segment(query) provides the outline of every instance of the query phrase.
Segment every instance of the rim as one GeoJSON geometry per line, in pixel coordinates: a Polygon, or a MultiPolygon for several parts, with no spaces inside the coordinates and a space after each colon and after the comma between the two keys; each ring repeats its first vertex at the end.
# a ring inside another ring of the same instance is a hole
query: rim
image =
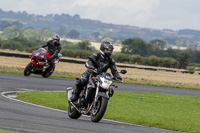
{"type": "Polygon", "coordinates": [[[97,115],[99,111],[101,104],[100,99],[99,98],[98,100],[95,107],[93,105],[92,114],[93,116],[97,115]]]}

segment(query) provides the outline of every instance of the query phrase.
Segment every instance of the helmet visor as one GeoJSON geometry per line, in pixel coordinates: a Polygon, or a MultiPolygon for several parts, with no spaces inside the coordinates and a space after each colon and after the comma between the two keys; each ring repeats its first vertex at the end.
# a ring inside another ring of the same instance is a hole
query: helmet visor
{"type": "Polygon", "coordinates": [[[106,47],[105,52],[112,53],[113,49],[107,49],[106,47]]]}

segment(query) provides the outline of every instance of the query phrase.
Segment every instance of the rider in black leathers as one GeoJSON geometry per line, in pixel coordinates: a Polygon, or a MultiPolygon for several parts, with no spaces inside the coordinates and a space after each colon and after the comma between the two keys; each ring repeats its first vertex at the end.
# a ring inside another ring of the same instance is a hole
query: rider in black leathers
{"type": "Polygon", "coordinates": [[[51,64],[51,60],[53,63],[53,59],[55,59],[58,55],[61,49],[62,49],[61,46],[60,41],[59,43],[60,39],[60,36],[57,34],[56,33],[53,37],[53,39],[48,41],[40,46],[42,48],[47,47],[48,45],[48,49],[47,54],[48,52],[51,56],[50,57],[46,57],[49,63],[50,62],[51,64]]]}
{"type": "Polygon", "coordinates": [[[122,79],[118,72],[115,64],[115,60],[114,59],[110,57],[114,48],[112,43],[108,41],[104,41],[103,43],[102,41],[100,48],[100,52],[98,53],[94,53],[91,55],[90,55],[88,60],[85,65],[87,68],[87,69],[82,75],[80,79],[78,79],[73,87],[73,89],[71,101],[73,102],[77,100],[78,98],[79,93],[80,93],[84,86],[85,85],[87,84],[89,76],[92,73],[97,73],[106,72],[110,67],[112,75],[117,79],[122,80],[122,79]]]}

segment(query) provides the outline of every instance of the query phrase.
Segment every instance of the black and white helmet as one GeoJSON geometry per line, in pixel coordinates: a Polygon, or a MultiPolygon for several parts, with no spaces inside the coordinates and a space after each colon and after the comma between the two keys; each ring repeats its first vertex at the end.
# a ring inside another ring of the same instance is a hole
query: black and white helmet
{"type": "Polygon", "coordinates": [[[113,43],[109,41],[103,41],[101,44],[100,49],[100,53],[104,55],[105,56],[110,57],[112,54],[113,48],[114,50],[113,43]],[[109,52],[105,52],[108,51],[111,51],[109,52]],[[105,51],[105,50],[106,50],[106,51],[105,51]]]}
{"type": "Polygon", "coordinates": [[[56,33],[53,37],[53,40],[57,40],[60,41],[60,36],[57,34],[56,33]]]}

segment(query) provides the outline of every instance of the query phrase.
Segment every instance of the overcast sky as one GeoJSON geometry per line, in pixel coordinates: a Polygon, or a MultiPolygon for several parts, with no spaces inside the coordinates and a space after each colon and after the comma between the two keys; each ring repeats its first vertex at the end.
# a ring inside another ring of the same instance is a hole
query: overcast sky
{"type": "Polygon", "coordinates": [[[136,26],[145,28],[164,29],[180,30],[181,29],[191,29],[200,30],[200,0],[0,0],[0,8],[5,11],[9,11],[11,10],[16,12],[21,11],[25,11],[28,13],[40,15],[55,14],[60,14],[64,13],[70,15],[79,14],[81,18],[97,20],[107,23],[119,24],[136,26]]]}

